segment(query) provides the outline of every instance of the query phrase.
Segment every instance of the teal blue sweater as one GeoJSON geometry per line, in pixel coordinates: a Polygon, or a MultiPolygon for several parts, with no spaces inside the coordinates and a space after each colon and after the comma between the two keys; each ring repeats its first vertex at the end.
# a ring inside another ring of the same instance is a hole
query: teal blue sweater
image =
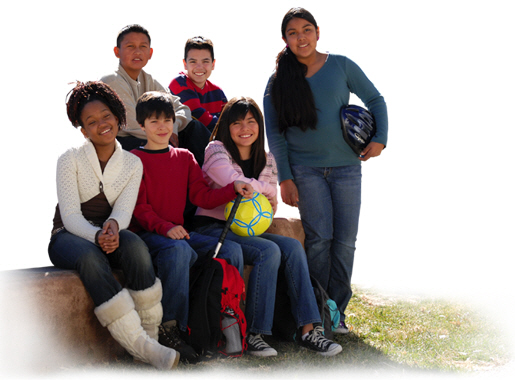
{"type": "Polygon", "coordinates": [[[298,127],[289,127],[284,136],[279,132],[277,114],[271,100],[269,89],[270,79],[264,97],[264,110],[268,145],[276,160],[278,168],[279,182],[293,178],[290,165],[295,164],[318,167],[333,167],[349,165],[360,165],[361,162],[343,138],[340,119],[340,107],[349,103],[350,92],[356,94],[375,118],[377,127],[377,135],[371,140],[386,145],[388,126],[387,111],[385,101],[373,84],[353,61],[343,56],[330,54],[323,67],[311,77],[307,79],[313,93],[317,110],[318,122],[315,130],[309,129],[304,132],[298,127]]]}

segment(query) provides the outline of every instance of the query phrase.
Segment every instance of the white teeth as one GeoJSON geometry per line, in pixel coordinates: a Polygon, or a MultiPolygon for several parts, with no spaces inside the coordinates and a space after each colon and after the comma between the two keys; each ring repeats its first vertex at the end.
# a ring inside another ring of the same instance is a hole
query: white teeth
{"type": "Polygon", "coordinates": [[[108,129],[102,132],[101,131],[101,135],[103,135],[111,131],[111,129],[108,129]]]}

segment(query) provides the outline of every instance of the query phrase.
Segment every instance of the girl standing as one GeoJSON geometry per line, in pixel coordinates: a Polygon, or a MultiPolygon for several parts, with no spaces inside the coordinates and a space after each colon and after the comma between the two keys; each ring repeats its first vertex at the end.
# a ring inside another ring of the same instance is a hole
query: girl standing
{"type": "Polygon", "coordinates": [[[65,269],[77,270],[81,280],[93,300],[95,307],[94,311],[101,324],[109,330],[114,339],[136,359],[151,364],[160,369],[171,369],[177,366],[180,355],[172,349],[160,345],[156,340],[163,313],[161,304],[162,290],[160,281],[156,278],[147,247],[139,237],[126,229],[130,222],[138,193],[142,175],[142,164],[138,157],[123,150],[116,139],[119,128],[126,124],[125,106],[115,92],[108,86],[100,82],[77,83],[70,95],[67,104],[68,117],[75,128],[79,127],[86,140],[82,146],[70,149],[59,157],[57,165],[57,192],[58,198],[51,240],[48,248],[50,259],[55,266],[65,269]],[[124,274],[127,288],[123,288],[112,274],[112,268],[121,268],[124,274]]]}
{"type": "Polygon", "coordinates": [[[361,162],[380,155],[386,145],[388,127],[386,105],[382,96],[357,65],[345,56],[322,53],[316,50],[320,32],[313,15],[303,8],[292,8],[284,16],[281,27],[282,37],[287,46],[278,54],[275,73],[270,78],[264,98],[264,106],[268,143],[277,161],[282,200],[290,206],[298,207],[306,236],[305,245],[310,273],[318,280],[338,306],[342,317],[337,333],[348,333],[344,313],[352,294],[351,280],[361,201],[361,162]],[[377,134],[358,157],[343,139],[340,120],[340,107],[348,104],[351,91],[355,93],[376,118],[377,134]]]}
{"type": "MultiPolygon", "coordinates": [[[[302,333],[298,343],[302,346],[315,351],[324,356],[333,356],[341,351],[342,347],[325,338],[322,326],[316,326],[321,320],[309,275],[305,254],[301,244],[295,239],[273,234],[265,233],[257,237],[241,237],[229,231],[226,239],[240,243],[245,263],[254,266],[249,278],[247,293],[246,316],[249,333],[247,337],[248,353],[259,356],[274,356],[278,353],[263,340],[262,335],[271,335],[275,302],[277,277],[280,264],[284,267],[294,318],[302,333]]],[[[242,97],[231,99],[224,108],[206,149],[203,169],[204,175],[211,187],[220,188],[237,179],[246,182],[269,199],[275,212],[277,205],[276,193],[277,179],[276,165],[272,154],[264,152],[264,126],[262,114],[254,100],[242,97]]],[[[196,220],[199,233],[219,237],[225,223],[224,205],[212,210],[198,208],[196,220]]]]}

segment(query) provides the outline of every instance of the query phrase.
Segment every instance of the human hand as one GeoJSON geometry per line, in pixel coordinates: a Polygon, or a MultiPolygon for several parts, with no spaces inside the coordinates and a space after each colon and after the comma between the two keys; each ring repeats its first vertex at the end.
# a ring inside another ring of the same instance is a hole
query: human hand
{"type": "Polygon", "coordinates": [[[118,223],[113,219],[108,219],[104,224],[102,229],[97,234],[97,241],[102,250],[107,254],[114,252],[119,246],[119,230],[118,223]]]}
{"type": "Polygon", "coordinates": [[[272,207],[273,212],[274,216],[277,211],[278,202],[277,200],[277,196],[275,196],[273,197],[267,198],[269,201],[272,207]]]}
{"type": "Polygon", "coordinates": [[[254,190],[252,186],[249,184],[245,182],[241,181],[236,181],[235,180],[234,185],[235,192],[240,194],[244,197],[247,198],[251,198],[253,194],[254,190]]]}
{"type": "Polygon", "coordinates": [[[173,133],[172,134],[169,141],[173,147],[178,148],[179,146],[179,138],[177,134],[173,133]]]}
{"type": "Polygon", "coordinates": [[[289,179],[289,180],[282,181],[280,184],[281,193],[281,197],[284,203],[285,203],[293,207],[298,207],[298,203],[299,199],[298,192],[297,188],[293,180],[289,179]]]}
{"type": "Polygon", "coordinates": [[[385,148],[385,145],[380,143],[374,142],[370,142],[365,148],[362,152],[360,157],[358,158],[362,161],[366,161],[370,158],[379,156],[384,148],[385,148]]]}
{"type": "Polygon", "coordinates": [[[173,240],[190,239],[189,233],[187,232],[183,226],[179,225],[174,227],[167,232],[167,236],[173,240]]]}

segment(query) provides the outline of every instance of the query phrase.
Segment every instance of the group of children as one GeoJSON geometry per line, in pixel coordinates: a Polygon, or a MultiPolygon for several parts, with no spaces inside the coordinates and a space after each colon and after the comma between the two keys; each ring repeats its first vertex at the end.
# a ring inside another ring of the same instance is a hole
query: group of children
{"type": "MultiPolygon", "coordinates": [[[[67,110],[71,124],[80,129],[87,141],[81,147],[70,149],[59,158],[57,168],[57,185],[58,199],[49,251],[51,262],[58,267],[77,270],[95,305],[95,313],[101,323],[124,348],[137,359],[165,369],[176,368],[179,359],[192,363],[198,360],[197,353],[180,338],[187,333],[190,268],[215,246],[224,223],[223,207],[239,193],[248,198],[257,190],[269,199],[275,212],[277,205],[277,168],[273,155],[265,151],[263,115],[254,100],[244,97],[227,100],[223,91],[208,80],[215,65],[212,41],[197,36],[186,42],[183,71],[165,88],[143,70],[153,53],[149,32],[139,25],[130,25],[120,31],[114,52],[119,61],[118,70],[96,82],[78,83],[68,97],[67,110]],[[126,288],[122,288],[112,275],[111,268],[120,268],[124,271],[126,288]]],[[[262,335],[271,335],[278,270],[284,271],[295,320],[299,329],[298,344],[325,356],[337,355],[343,348],[324,337],[304,250],[298,240],[266,233],[258,237],[241,237],[229,232],[218,257],[225,259],[242,273],[244,264],[253,265],[247,290],[246,315],[248,328],[247,353],[259,356],[274,356],[278,353],[264,341],[262,335]]]]}

